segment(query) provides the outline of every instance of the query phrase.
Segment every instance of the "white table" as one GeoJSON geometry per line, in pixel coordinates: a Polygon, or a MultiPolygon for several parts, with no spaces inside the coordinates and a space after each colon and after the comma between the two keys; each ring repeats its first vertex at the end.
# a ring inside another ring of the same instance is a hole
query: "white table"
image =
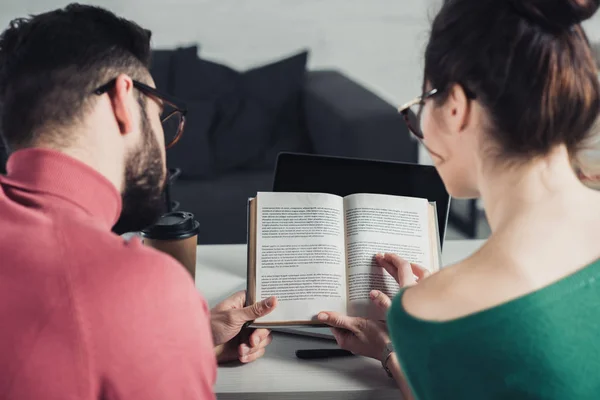
{"type": "MultiPolygon", "coordinates": [[[[401,395],[394,383],[384,372],[379,361],[361,357],[341,358],[310,361],[300,360],[295,357],[295,351],[299,349],[327,348],[336,347],[333,341],[279,333],[273,333],[273,341],[263,358],[251,364],[219,368],[215,390],[219,399],[309,399],[313,400],[328,399],[398,399],[401,395]]],[[[246,279],[246,245],[205,245],[198,247],[196,270],[196,287],[205,297],[211,307],[238,290],[245,289],[246,279]]],[[[444,265],[453,263],[471,254],[484,243],[479,240],[466,240],[462,241],[446,241],[442,257],[444,265]]]]}

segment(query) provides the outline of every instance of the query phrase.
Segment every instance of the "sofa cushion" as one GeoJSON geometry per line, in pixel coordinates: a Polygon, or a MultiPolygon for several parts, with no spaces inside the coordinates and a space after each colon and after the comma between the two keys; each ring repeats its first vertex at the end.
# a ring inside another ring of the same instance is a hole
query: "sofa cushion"
{"type": "Polygon", "coordinates": [[[196,44],[185,48],[179,48],[175,50],[161,49],[152,50],[151,65],[150,69],[157,88],[169,94],[174,95],[175,87],[174,89],[173,69],[174,71],[173,65],[182,54],[188,57],[197,58],[199,48],[196,44]]]}
{"type": "Polygon", "coordinates": [[[267,113],[271,119],[271,126],[270,133],[266,138],[261,151],[258,151],[256,157],[248,159],[246,163],[242,165],[245,169],[265,169],[272,170],[275,166],[278,153],[283,151],[310,152],[312,149],[304,122],[304,114],[302,98],[306,75],[307,52],[301,52],[288,58],[247,71],[244,75],[245,92],[251,94],[257,101],[261,103],[264,110],[271,110],[267,113]]]}
{"type": "Polygon", "coordinates": [[[278,116],[271,139],[263,151],[256,158],[251,160],[245,167],[249,170],[274,170],[279,152],[291,152],[312,153],[313,149],[310,137],[307,132],[304,107],[303,106],[302,96],[291,98],[284,106],[278,116]]]}
{"type": "Polygon", "coordinates": [[[240,74],[236,71],[226,66],[213,62],[199,58],[196,46],[177,49],[173,55],[172,72],[173,70],[173,95],[188,101],[197,100],[213,100],[236,89],[240,74]]]}
{"type": "MultiPolygon", "coordinates": [[[[306,72],[307,52],[303,52],[282,60],[241,73],[230,68],[211,61],[199,59],[191,49],[179,49],[173,59],[174,94],[187,101],[195,101],[199,100],[212,102],[214,106],[209,135],[214,172],[220,174],[241,168],[250,169],[267,168],[275,163],[276,154],[280,151],[302,151],[308,143],[305,132],[301,125],[302,118],[301,97],[306,72]]],[[[190,111],[188,120],[196,117],[190,111]]]]}
{"type": "Polygon", "coordinates": [[[172,51],[164,50],[156,50],[152,52],[151,66],[150,70],[156,86],[158,89],[167,93],[171,93],[171,88],[170,84],[171,78],[170,74],[171,70],[171,65],[172,51]]]}

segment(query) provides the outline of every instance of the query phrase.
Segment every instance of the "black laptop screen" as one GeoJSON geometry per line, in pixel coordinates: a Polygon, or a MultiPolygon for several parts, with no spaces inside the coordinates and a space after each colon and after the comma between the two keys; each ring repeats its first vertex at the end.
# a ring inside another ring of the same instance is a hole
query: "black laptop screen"
{"type": "Polygon", "coordinates": [[[449,209],[450,197],[435,167],[426,165],[327,156],[289,153],[281,153],[278,158],[274,177],[273,192],[314,192],[327,193],[343,196],[358,193],[372,193],[424,198],[436,202],[440,235],[440,242],[443,246],[449,209]]]}

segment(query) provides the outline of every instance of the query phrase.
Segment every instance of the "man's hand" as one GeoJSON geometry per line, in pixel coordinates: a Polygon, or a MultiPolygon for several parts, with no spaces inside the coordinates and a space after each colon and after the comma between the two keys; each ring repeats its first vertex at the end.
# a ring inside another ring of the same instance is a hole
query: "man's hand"
{"type": "Polygon", "coordinates": [[[268,314],[275,308],[277,302],[275,298],[271,297],[245,308],[246,294],[245,290],[234,294],[216,306],[211,311],[211,326],[217,359],[220,363],[238,359],[241,363],[248,363],[254,361],[264,355],[265,347],[273,340],[268,329],[242,329],[245,323],[251,321],[268,314]]]}
{"type": "MultiPolygon", "coordinates": [[[[386,345],[390,340],[385,322],[358,317],[350,317],[334,312],[322,312],[318,314],[318,319],[322,322],[331,326],[331,330],[334,335],[337,342],[340,347],[353,353],[380,360],[381,356],[386,345]]],[[[370,294],[371,300],[381,309],[386,310],[390,307],[391,302],[388,296],[381,292],[373,290],[370,294]]]]}

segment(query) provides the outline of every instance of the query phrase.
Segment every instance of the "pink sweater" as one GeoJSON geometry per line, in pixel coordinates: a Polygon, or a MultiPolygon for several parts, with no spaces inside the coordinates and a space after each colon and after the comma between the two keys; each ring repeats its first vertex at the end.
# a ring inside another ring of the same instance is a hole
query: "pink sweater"
{"type": "Polygon", "coordinates": [[[197,292],[189,274],[172,258],[144,246],[136,239],[127,242],[110,231],[121,210],[121,196],[110,182],[90,167],[61,153],[43,149],[28,149],[15,152],[8,160],[7,176],[0,176],[0,399],[86,400],[91,399],[213,399],[212,389],[216,378],[216,363],[212,341],[207,304],[197,292]]]}

